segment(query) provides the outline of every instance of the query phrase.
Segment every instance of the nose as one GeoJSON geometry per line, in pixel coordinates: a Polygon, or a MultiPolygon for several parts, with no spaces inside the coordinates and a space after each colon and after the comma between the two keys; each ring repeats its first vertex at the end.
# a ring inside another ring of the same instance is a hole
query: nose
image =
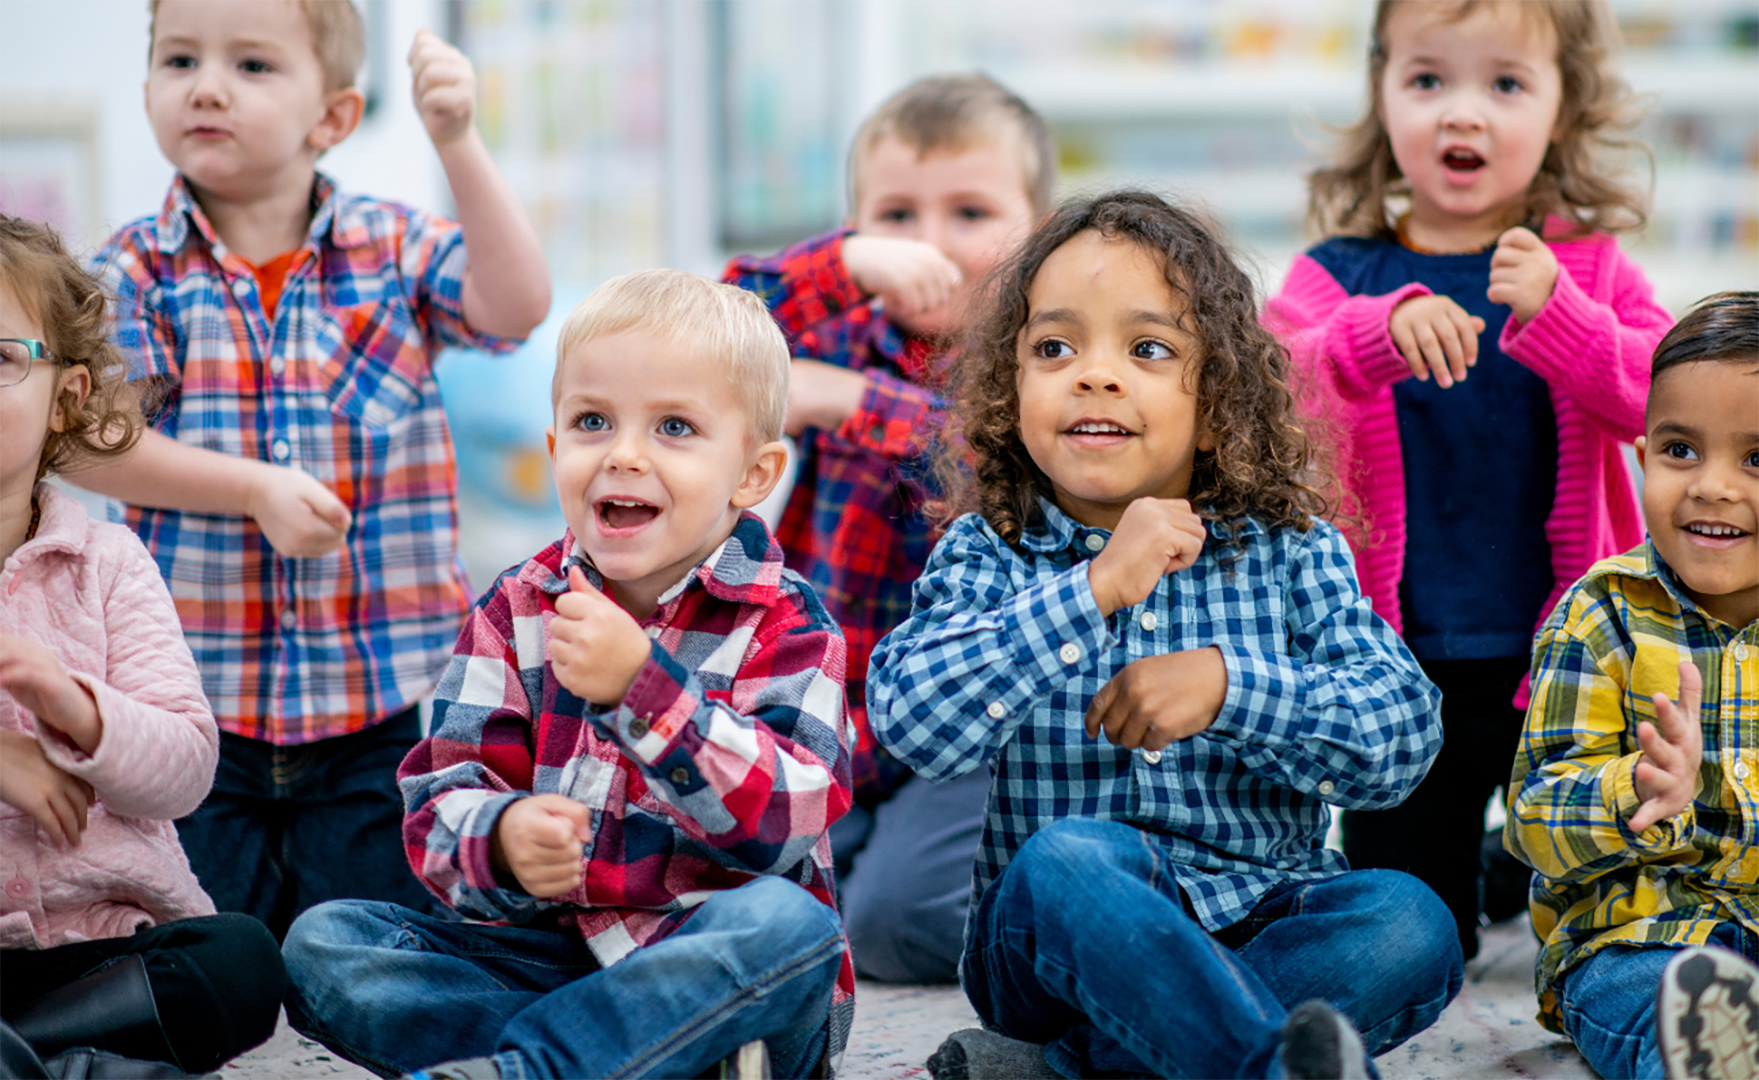
{"type": "Polygon", "coordinates": [[[214,63],[201,63],[198,68],[190,90],[190,104],[200,107],[223,108],[229,100],[222,65],[214,63]]]}
{"type": "Polygon", "coordinates": [[[615,437],[608,448],[604,461],[606,471],[614,473],[638,473],[646,470],[648,462],[645,444],[639,433],[626,428],[615,437]]]}
{"type": "Polygon", "coordinates": [[[916,238],[931,245],[945,252],[948,231],[946,223],[940,213],[931,212],[920,215],[916,238]]]}
{"type": "Polygon", "coordinates": [[[1075,386],[1076,392],[1117,396],[1125,396],[1127,392],[1125,385],[1115,369],[1101,358],[1093,358],[1076,377],[1075,386]]]}
{"type": "Polygon", "coordinates": [[[1693,471],[1687,489],[1687,495],[1695,501],[1704,503],[1735,502],[1741,497],[1738,482],[1741,471],[1738,463],[1724,462],[1711,455],[1712,459],[1693,471]]]}
{"type": "Polygon", "coordinates": [[[1471,93],[1457,92],[1449,97],[1442,112],[1441,121],[1444,128],[1454,131],[1473,132],[1482,130],[1484,126],[1484,112],[1476,95],[1471,93]]]}

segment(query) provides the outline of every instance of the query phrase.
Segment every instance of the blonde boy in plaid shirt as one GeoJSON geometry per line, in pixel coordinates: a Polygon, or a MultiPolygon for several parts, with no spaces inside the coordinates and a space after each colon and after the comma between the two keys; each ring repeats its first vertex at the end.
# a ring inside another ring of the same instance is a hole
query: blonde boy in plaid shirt
{"type": "Polygon", "coordinates": [[[416,103],[451,185],[460,225],[391,203],[344,194],[315,169],[318,157],[353,132],[365,104],[353,81],[365,47],[362,19],[348,0],[155,1],[145,107],[161,149],[179,171],[161,212],[123,227],[95,260],[118,301],[115,337],[143,377],[168,391],[167,407],[130,457],[77,476],[77,483],[128,502],[127,516],[164,573],[223,734],[214,794],[179,830],[198,877],[221,909],[257,914],[280,936],[298,911],[334,896],[368,896],[425,906],[427,895],[402,866],[395,766],[420,735],[415,707],[443,671],[471,597],[456,550],[456,472],[432,363],[444,345],[506,349],[546,315],[551,290],[539,243],[475,130],[473,69],[460,52],[423,30],[409,52],[416,103]]]}
{"type": "Polygon", "coordinates": [[[1511,780],[1506,846],[1536,870],[1531,906],[1534,928],[1543,941],[1535,975],[1544,1027],[1567,1033],[1602,1077],[1759,1077],[1759,871],[1759,405],[1759,293],[1724,293],[1702,303],[1660,342],[1654,357],[1644,436],[1636,445],[1645,474],[1643,509],[1650,540],[1643,547],[1597,564],[1563,599],[1538,635],[1533,664],[1533,698],[1511,780]]]}

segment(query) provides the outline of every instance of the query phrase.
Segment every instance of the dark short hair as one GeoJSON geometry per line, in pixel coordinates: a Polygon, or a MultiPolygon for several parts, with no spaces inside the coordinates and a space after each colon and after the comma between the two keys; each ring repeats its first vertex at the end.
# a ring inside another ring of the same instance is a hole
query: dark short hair
{"type": "Polygon", "coordinates": [[[1651,381],[1673,367],[1697,361],[1759,361],[1759,291],[1727,291],[1704,298],[1664,336],[1655,349],[1652,362],[1651,381]]]}

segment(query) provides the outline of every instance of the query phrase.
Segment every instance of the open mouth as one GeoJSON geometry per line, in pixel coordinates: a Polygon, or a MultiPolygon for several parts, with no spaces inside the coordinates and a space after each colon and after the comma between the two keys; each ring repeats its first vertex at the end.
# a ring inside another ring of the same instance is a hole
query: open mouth
{"type": "Polygon", "coordinates": [[[1107,420],[1083,420],[1066,429],[1064,433],[1076,446],[1095,448],[1114,447],[1134,437],[1134,433],[1121,425],[1107,420]]]}
{"type": "Polygon", "coordinates": [[[1486,163],[1483,157],[1474,151],[1463,148],[1451,148],[1442,154],[1442,165],[1450,171],[1468,173],[1474,172],[1484,167],[1486,163]]]}
{"type": "Polygon", "coordinates": [[[658,507],[636,500],[613,498],[606,498],[595,504],[600,524],[610,530],[624,530],[637,529],[651,522],[659,512],[658,507]]]}
{"type": "Polygon", "coordinates": [[[1750,531],[1721,522],[1693,522],[1684,526],[1684,531],[1693,536],[1699,538],[1709,546],[1720,546],[1737,542],[1751,535],[1750,531]]]}

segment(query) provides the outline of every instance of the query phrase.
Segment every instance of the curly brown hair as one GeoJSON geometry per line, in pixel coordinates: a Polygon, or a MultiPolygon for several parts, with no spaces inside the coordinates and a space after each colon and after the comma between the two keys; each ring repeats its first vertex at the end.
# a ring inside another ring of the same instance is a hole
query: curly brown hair
{"type": "Polygon", "coordinates": [[[1206,519],[1219,523],[1232,549],[1245,546],[1234,525],[1250,516],[1266,526],[1306,531],[1325,510],[1313,448],[1295,419],[1287,350],[1259,322],[1255,290],[1211,224],[1149,192],[1126,190],[1065,204],[1031,235],[1020,250],[992,273],[984,288],[967,337],[947,367],[948,416],[937,449],[937,477],[946,496],[936,508],[943,521],[976,511],[1011,545],[1040,518],[1039,497],[1053,498],[1052,483],[1028,453],[1019,429],[1019,338],[1030,316],[1029,294],[1037,273],[1052,253],[1077,235],[1092,229],[1108,239],[1135,243],[1163,261],[1166,281],[1185,308],[1176,314],[1201,344],[1195,365],[1199,416],[1216,449],[1197,452],[1188,498],[1206,519]]]}
{"type": "MultiPolygon", "coordinates": [[[[1570,222],[1558,238],[1575,238],[1594,232],[1618,233],[1641,229],[1647,218],[1648,193],[1624,181],[1620,157],[1634,152],[1654,161],[1646,145],[1621,135],[1639,119],[1638,103],[1616,69],[1619,30],[1604,0],[1524,0],[1513,7],[1523,20],[1549,23],[1556,33],[1561,90],[1557,134],[1528,189],[1523,220],[1531,226],[1555,215],[1570,222]]],[[[1322,235],[1393,236],[1396,227],[1387,203],[1410,190],[1394,157],[1382,115],[1382,85],[1387,63],[1386,28],[1395,6],[1409,0],[1379,0],[1370,37],[1367,110],[1355,124],[1341,130],[1335,162],[1310,173],[1309,225],[1322,235]]],[[[1444,16],[1451,22],[1462,21],[1487,0],[1456,0],[1444,16]]],[[[1440,9],[1446,5],[1430,0],[1429,7],[1440,9]]]]}
{"type": "Polygon", "coordinates": [[[43,223],[0,214],[0,280],[43,328],[46,344],[64,366],[85,366],[92,386],[83,401],[73,391],[64,391],[59,402],[65,418],[65,430],[48,434],[37,470],[37,479],[75,464],[85,464],[126,454],[138,440],[145,424],[134,398],[125,391],[129,363],[111,341],[108,298],[99,282],[70,255],[55,231],[43,223]]]}

